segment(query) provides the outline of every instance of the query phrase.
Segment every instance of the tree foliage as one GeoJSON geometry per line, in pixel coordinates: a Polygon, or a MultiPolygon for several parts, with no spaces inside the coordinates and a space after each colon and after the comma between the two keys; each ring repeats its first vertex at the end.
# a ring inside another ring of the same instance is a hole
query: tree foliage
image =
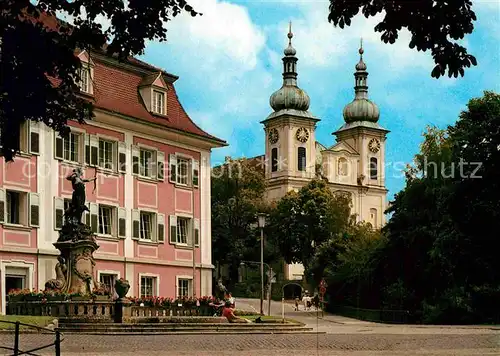
{"type": "Polygon", "coordinates": [[[75,54],[75,50],[101,50],[122,60],[130,56],[143,54],[146,40],[166,40],[166,29],[164,24],[183,11],[190,12],[194,17],[198,14],[183,0],[161,0],[155,1],[133,0],[109,0],[105,1],[83,0],[72,1],[50,0],[33,2],[28,0],[2,0],[0,4],[0,30],[1,46],[0,69],[0,121],[2,132],[7,134],[2,135],[3,154],[6,160],[11,160],[13,155],[19,151],[19,139],[20,125],[26,121],[41,121],[64,136],[69,132],[66,120],[74,120],[81,123],[92,118],[92,103],[80,96],[76,82],[80,81],[79,72],[81,65],[75,54]],[[74,20],[72,26],[55,20],[56,14],[65,14],[74,20]],[[109,27],[105,29],[97,20],[109,22],[109,27]]]}
{"type": "Polygon", "coordinates": [[[444,130],[429,127],[424,134],[424,140],[412,166],[407,169],[406,187],[396,195],[393,203],[388,210],[393,215],[383,230],[385,236],[379,245],[370,243],[365,248],[343,251],[338,258],[346,268],[338,267],[334,272],[335,297],[353,302],[354,298],[361,299],[361,307],[406,309],[425,322],[452,323],[499,321],[500,309],[495,301],[500,295],[500,263],[495,249],[500,223],[499,163],[500,159],[500,95],[486,91],[483,97],[470,100],[467,111],[462,112],[456,124],[444,130]],[[361,276],[355,287],[352,273],[358,269],[361,276]]]}
{"type": "Polygon", "coordinates": [[[297,192],[291,191],[277,203],[276,207],[271,214],[270,234],[274,240],[286,262],[290,263],[295,262],[303,264],[307,274],[316,250],[324,243],[345,230],[352,220],[350,209],[351,197],[341,194],[334,194],[323,180],[313,180],[297,192]]]}
{"type": "Polygon", "coordinates": [[[409,47],[421,51],[430,50],[436,65],[432,71],[432,77],[438,78],[447,72],[449,77],[453,76],[464,75],[464,69],[477,64],[475,57],[467,53],[467,49],[456,42],[474,30],[473,22],[477,20],[470,0],[445,1],[441,0],[433,1],[388,1],[366,0],[355,1],[347,0],[330,0],[330,12],[328,18],[334,25],[343,28],[350,25],[352,18],[360,12],[367,18],[384,14],[382,21],[375,26],[374,31],[382,33],[381,40],[385,43],[393,44],[398,39],[400,31],[404,28],[410,32],[411,36],[409,47]]]}
{"type": "MultiPolygon", "coordinates": [[[[269,209],[264,198],[266,187],[264,176],[251,161],[242,159],[240,160],[229,160],[224,164],[214,168],[211,181],[212,229],[212,253],[213,261],[223,265],[230,265],[230,277],[237,277],[239,265],[242,260],[260,260],[260,247],[258,230],[256,225],[257,219],[255,214],[265,212],[269,209]]],[[[268,253],[273,251],[272,245],[265,249],[268,253]]]]}

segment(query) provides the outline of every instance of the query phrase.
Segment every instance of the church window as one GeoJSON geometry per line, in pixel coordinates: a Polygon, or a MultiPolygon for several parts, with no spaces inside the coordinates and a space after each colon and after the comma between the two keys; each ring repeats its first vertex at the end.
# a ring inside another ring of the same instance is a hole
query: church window
{"type": "Polygon", "coordinates": [[[370,159],[370,168],[369,166],[370,172],[370,179],[377,179],[378,174],[377,159],[378,158],[372,157],[370,159]]]}
{"type": "Polygon", "coordinates": [[[342,157],[338,159],[338,175],[341,176],[347,176],[348,172],[348,164],[347,159],[342,157]]]}
{"type": "Polygon", "coordinates": [[[272,172],[276,172],[278,169],[278,150],[277,148],[273,148],[271,152],[272,171],[272,172]]]}
{"type": "Polygon", "coordinates": [[[305,171],[306,169],[306,148],[302,147],[298,147],[298,170],[301,171],[305,171]]]}
{"type": "Polygon", "coordinates": [[[370,221],[373,227],[373,228],[377,228],[377,209],[371,208],[370,211],[370,221]]]}

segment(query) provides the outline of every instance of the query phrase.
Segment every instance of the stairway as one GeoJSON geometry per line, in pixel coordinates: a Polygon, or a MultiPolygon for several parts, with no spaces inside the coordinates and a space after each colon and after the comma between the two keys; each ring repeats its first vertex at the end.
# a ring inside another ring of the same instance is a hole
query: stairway
{"type": "Polygon", "coordinates": [[[107,323],[89,323],[67,322],[59,320],[59,330],[63,333],[67,334],[71,333],[90,334],[124,335],[159,334],[241,334],[297,334],[312,333],[312,328],[305,327],[302,323],[284,323],[236,324],[222,323],[218,324],[208,323],[132,323],[125,324],[107,323]]]}

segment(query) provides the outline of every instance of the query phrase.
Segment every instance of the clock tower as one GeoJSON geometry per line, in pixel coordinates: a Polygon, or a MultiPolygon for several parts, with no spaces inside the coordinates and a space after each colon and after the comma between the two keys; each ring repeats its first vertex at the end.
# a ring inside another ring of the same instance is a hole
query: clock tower
{"type": "Polygon", "coordinates": [[[293,47],[291,41],[293,37],[290,24],[288,36],[289,41],[288,46],[284,51],[283,64],[283,86],[270,96],[270,105],[274,111],[263,121],[266,138],[265,163],[265,172],[268,183],[268,199],[273,200],[281,198],[290,190],[298,190],[309,182],[316,175],[316,147],[315,130],[318,119],[308,111],[310,100],[306,92],[299,88],[297,84],[297,62],[296,51],[293,47]]]}
{"type": "Polygon", "coordinates": [[[337,142],[345,144],[352,148],[356,154],[357,163],[352,170],[355,174],[350,182],[355,188],[350,190],[353,194],[353,208],[360,221],[366,221],[371,223],[373,227],[378,228],[385,224],[385,217],[384,213],[387,207],[386,198],[387,190],[385,186],[385,151],[386,135],[390,132],[378,124],[380,113],[378,106],[368,98],[367,67],[363,59],[363,50],[362,43],[359,50],[360,58],[355,67],[355,99],[345,106],[343,113],[345,124],[335,132],[337,142]]]}

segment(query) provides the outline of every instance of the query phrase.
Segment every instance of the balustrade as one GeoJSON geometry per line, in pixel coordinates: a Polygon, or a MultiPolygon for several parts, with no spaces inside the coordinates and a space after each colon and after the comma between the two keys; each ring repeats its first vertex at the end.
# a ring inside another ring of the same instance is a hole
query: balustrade
{"type": "Polygon", "coordinates": [[[214,311],[211,307],[205,306],[179,306],[175,305],[167,306],[139,306],[135,304],[120,303],[111,300],[105,301],[94,300],[80,301],[69,300],[67,301],[50,301],[9,301],[7,304],[7,314],[15,315],[51,316],[59,318],[75,318],[92,319],[121,322],[122,317],[135,319],[146,318],[164,318],[184,316],[209,316],[213,315],[214,311]],[[121,308],[121,313],[116,314],[117,308],[121,308]],[[119,316],[117,321],[115,315],[119,316]]]}

